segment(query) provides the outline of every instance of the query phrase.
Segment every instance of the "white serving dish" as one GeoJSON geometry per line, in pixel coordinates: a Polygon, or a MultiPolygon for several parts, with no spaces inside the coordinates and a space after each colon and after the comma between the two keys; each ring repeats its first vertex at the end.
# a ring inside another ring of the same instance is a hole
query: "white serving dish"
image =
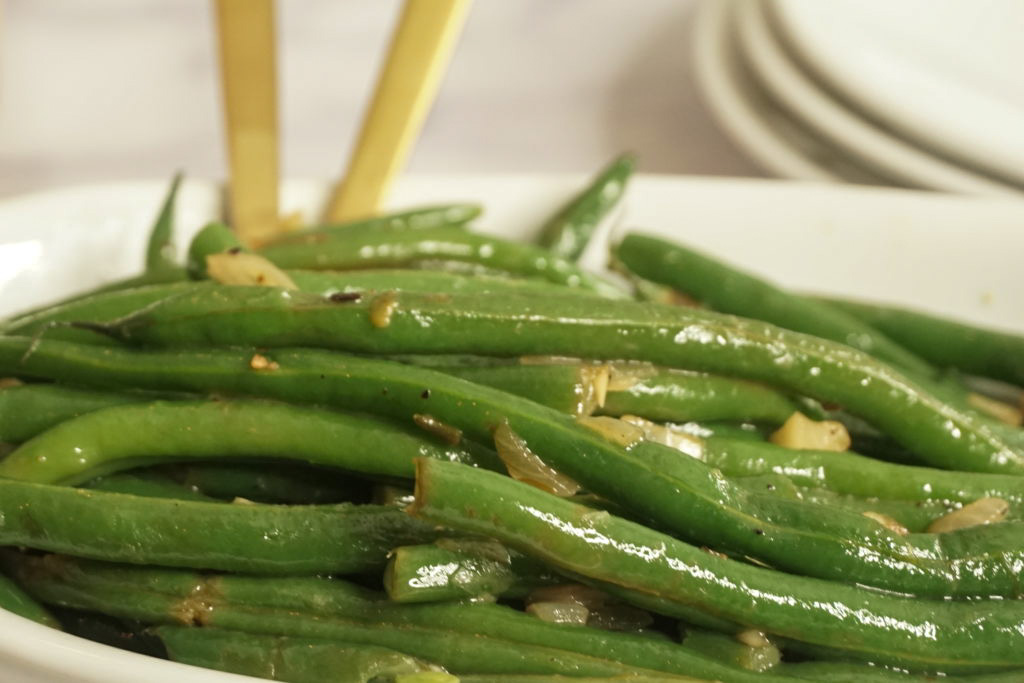
{"type": "MultiPolygon", "coordinates": [[[[1001,328],[1024,333],[1024,318],[1019,261],[1024,249],[1024,200],[956,197],[929,193],[823,184],[642,175],[635,178],[626,201],[625,218],[615,230],[635,228],[684,241],[796,289],[895,301],[1001,328]]],[[[145,237],[167,185],[162,180],[67,188],[0,201],[0,316],[137,272],[141,262],[145,237]]],[[[56,680],[98,683],[225,683],[250,679],[197,669],[116,650],[48,629],[0,611],[0,679],[6,683],[49,683],[56,680]]],[[[479,200],[488,207],[481,229],[513,238],[529,238],[546,215],[583,181],[583,176],[519,175],[408,177],[399,182],[393,199],[395,207],[456,200],[479,200]]],[[[220,215],[222,192],[217,183],[186,181],[178,203],[178,242],[181,247],[202,223],[220,215]]],[[[287,182],[282,193],[284,207],[314,215],[326,192],[324,182],[287,182]]],[[[590,265],[603,265],[608,236],[607,230],[586,254],[590,265]]]]}

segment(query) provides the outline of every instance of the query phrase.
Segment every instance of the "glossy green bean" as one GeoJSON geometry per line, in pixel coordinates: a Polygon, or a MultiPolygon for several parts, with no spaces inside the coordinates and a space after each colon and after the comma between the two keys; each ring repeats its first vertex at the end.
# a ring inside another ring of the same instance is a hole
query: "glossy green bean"
{"type": "Polygon", "coordinates": [[[460,228],[449,227],[405,232],[380,232],[336,233],[333,238],[310,242],[273,243],[258,252],[282,268],[341,270],[403,266],[424,259],[459,261],[483,265],[520,276],[544,279],[555,284],[592,290],[610,298],[627,298],[626,294],[616,286],[541,248],[468,232],[460,228]]]}
{"type": "Polygon", "coordinates": [[[163,626],[153,630],[167,648],[168,659],[178,662],[226,672],[294,683],[367,683],[376,677],[436,670],[433,665],[391,649],[374,646],[325,640],[254,634],[215,628],[163,626]]]}
{"type": "Polygon", "coordinates": [[[142,465],[184,460],[241,457],[264,457],[287,458],[374,475],[412,477],[412,459],[422,455],[498,467],[498,460],[484,449],[442,444],[412,427],[405,427],[371,417],[271,402],[269,401],[179,401],[122,405],[95,411],[61,424],[23,444],[0,463],[0,476],[42,483],[74,484],[105,474],[142,465]],[[131,430],[121,428],[130,423],[131,430]]]}
{"type": "MultiPolygon", "coordinates": [[[[894,519],[912,533],[924,533],[933,521],[957,509],[956,505],[947,501],[937,500],[907,501],[855,496],[834,493],[826,489],[812,488],[801,488],[799,492],[800,499],[813,504],[837,506],[862,514],[867,512],[881,514],[894,519]]],[[[1017,508],[1005,521],[1019,521],[1021,517],[1019,512],[1017,508]]]]}
{"type": "Polygon", "coordinates": [[[942,367],[953,367],[969,373],[1001,380],[1024,386],[1024,339],[1021,335],[974,326],[909,309],[870,304],[831,298],[823,301],[877,329],[935,365],[942,367]]]}
{"type": "Polygon", "coordinates": [[[389,602],[383,596],[336,579],[290,577],[286,580],[232,575],[207,576],[180,570],[125,567],[56,556],[38,557],[8,556],[11,571],[28,592],[44,602],[156,623],[190,624],[285,636],[323,638],[392,648],[436,663],[457,674],[558,674],[585,676],[686,674],[739,683],[756,683],[770,678],[728,666],[670,642],[639,635],[548,623],[504,606],[481,603],[403,605],[389,602]]]}
{"type": "Polygon", "coordinates": [[[97,391],[53,384],[27,384],[0,389],[0,442],[11,443],[21,443],[62,422],[92,411],[108,407],[152,399],[152,395],[97,391]]]}
{"type": "Polygon", "coordinates": [[[897,500],[914,501],[936,500],[966,503],[985,497],[999,497],[1016,506],[1024,505],[1024,480],[1020,476],[979,473],[954,472],[930,468],[887,463],[850,452],[840,452],[786,449],[769,443],[723,437],[710,437],[705,440],[700,456],[707,464],[730,476],[745,476],[772,472],[785,475],[801,486],[826,489],[841,494],[897,500]]]}
{"type": "Polygon", "coordinates": [[[889,366],[851,348],[758,322],[698,310],[610,300],[595,306],[591,301],[508,296],[428,295],[401,292],[382,303],[375,298],[339,303],[320,297],[262,287],[222,287],[203,297],[174,296],[102,330],[127,342],[160,346],[250,345],[269,346],[316,346],[368,353],[475,353],[481,355],[570,355],[593,358],[642,360],[667,366],[717,373],[764,382],[793,393],[840,405],[863,418],[932,465],[964,470],[1024,473],[1024,451],[976,417],[944,403],[889,366]],[[387,318],[373,325],[384,305],[387,318]]]}
{"type": "Polygon", "coordinates": [[[0,528],[0,545],[14,545],[90,558],[133,563],[274,574],[353,573],[382,568],[391,547],[434,540],[438,533],[429,525],[412,520],[395,508],[383,506],[284,506],[172,500],[0,479],[0,513],[5,523],[0,528]]]}
{"type": "Polygon", "coordinates": [[[384,587],[390,600],[403,603],[456,601],[472,598],[523,598],[534,588],[559,582],[559,578],[542,566],[516,552],[507,550],[498,544],[475,541],[462,541],[452,547],[435,545],[402,546],[391,552],[384,575],[384,587]]]}
{"type": "MultiPolygon", "coordinates": [[[[390,362],[307,350],[278,350],[269,356],[280,366],[274,372],[238,370],[248,365],[244,351],[167,352],[161,353],[106,349],[101,358],[65,343],[41,341],[26,359],[9,340],[0,339],[0,368],[4,365],[5,348],[23,372],[74,376],[76,381],[123,382],[152,387],[271,395],[280,399],[339,406],[406,419],[412,414],[426,410],[437,419],[460,428],[472,439],[487,440],[492,427],[504,420],[550,465],[585,485],[591,491],[626,506],[639,516],[707,546],[725,546],[796,572],[870,584],[899,591],[935,595],[1013,594],[1019,587],[1015,572],[1024,566],[1012,560],[1023,552],[1013,524],[991,526],[968,535],[957,532],[936,537],[898,537],[877,523],[857,514],[821,515],[816,506],[769,497],[755,499],[691,457],[655,443],[640,443],[628,450],[565,415],[512,395],[422,368],[390,362]]],[[[33,469],[31,459],[16,458],[27,469],[33,469]]],[[[7,470],[9,461],[0,464],[0,474],[7,470]]]]}
{"type": "Polygon", "coordinates": [[[33,598],[26,593],[13,581],[4,574],[0,573],[0,609],[4,610],[46,626],[57,629],[61,628],[60,622],[47,610],[33,598]]]}
{"type": "Polygon", "coordinates": [[[645,527],[590,510],[499,475],[424,459],[417,462],[417,499],[410,512],[420,518],[469,532],[489,536],[554,566],[672,600],[779,635],[835,649],[850,656],[927,671],[995,671],[1024,664],[1021,627],[1024,611],[1016,601],[934,602],[895,596],[814,579],[795,577],[717,557],[645,527]]]}
{"type": "Polygon", "coordinates": [[[207,224],[197,232],[190,242],[187,252],[187,271],[192,279],[204,279],[207,275],[207,263],[206,258],[214,254],[225,252],[230,250],[249,251],[227,225],[218,221],[214,221],[207,224]]]}
{"type": "Polygon", "coordinates": [[[758,672],[770,671],[781,662],[780,650],[773,644],[755,647],[740,642],[733,636],[688,628],[682,641],[684,646],[730,663],[740,668],[758,672]]]}
{"type": "Polygon", "coordinates": [[[712,421],[763,422],[770,424],[781,424],[795,412],[806,409],[779,391],[751,382],[713,375],[675,370],[662,370],[648,377],[640,376],[634,384],[623,389],[609,388],[604,406],[596,410],[598,414],[618,416],[630,414],[656,421],[682,422],[693,421],[712,421]]]}
{"type": "Polygon", "coordinates": [[[463,227],[482,213],[482,208],[476,204],[443,204],[416,208],[347,222],[315,226],[292,232],[281,233],[267,245],[274,248],[285,245],[321,245],[326,243],[339,242],[355,237],[376,234],[420,231],[448,227],[463,227]]]}
{"type": "Polygon", "coordinates": [[[766,321],[786,329],[813,335],[846,344],[891,363],[919,377],[934,376],[934,367],[883,334],[853,317],[826,304],[785,291],[765,280],[735,268],[709,256],[655,237],[634,233],[626,236],[614,249],[614,256],[631,271],[647,279],[673,287],[695,298],[716,310],[766,321]]]}
{"type": "Polygon", "coordinates": [[[544,223],[540,231],[539,244],[549,249],[558,256],[570,260],[577,260],[586,248],[599,224],[619,202],[623,195],[635,164],[635,156],[625,153],[614,159],[594,177],[579,195],[575,197],[544,223]]]}

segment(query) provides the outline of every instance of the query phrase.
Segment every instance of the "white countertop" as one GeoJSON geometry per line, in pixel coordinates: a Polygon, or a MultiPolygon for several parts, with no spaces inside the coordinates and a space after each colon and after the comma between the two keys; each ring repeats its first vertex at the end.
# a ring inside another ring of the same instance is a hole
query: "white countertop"
{"type": "MultiPolygon", "coordinates": [[[[590,171],[622,149],[639,153],[641,171],[722,175],[763,175],[716,127],[694,86],[691,50],[693,0],[476,0],[445,82],[411,162],[412,171],[590,171]]],[[[225,168],[210,3],[206,0],[5,0],[0,17],[0,196],[67,184],[117,179],[168,177],[177,167],[194,177],[223,177],[225,168]]],[[[393,0],[279,0],[279,60],[284,174],[295,176],[333,176],[341,170],[356,132],[399,3],[393,0]]]]}

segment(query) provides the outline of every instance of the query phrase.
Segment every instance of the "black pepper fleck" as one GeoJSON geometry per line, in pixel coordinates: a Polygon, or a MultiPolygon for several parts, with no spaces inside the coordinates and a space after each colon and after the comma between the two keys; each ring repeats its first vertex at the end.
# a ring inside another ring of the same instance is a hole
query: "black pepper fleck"
{"type": "Polygon", "coordinates": [[[755,529],[755,534],[760,536],[765,534],[764,530],[760,529],[755,529]]]}
{"type": "Polygon", "coordinates": [[[232,254],[232,255],[241,253],[242,249],[238,246],[228,248],[227,253],[232,254]]]}
{"type": "Polygon", "coordinates": [[[430,391],[429,389],[425,389],[421,394],[421,398],[424,399],[429,399],[430,397],[430,391]]]}
{"type": "Polygon", "coordinates": [[[361,300],[362,296],[361,292],[336,292],[329,295],[328,298],[332,303],[344,303],[357,302],[361,300]]]}

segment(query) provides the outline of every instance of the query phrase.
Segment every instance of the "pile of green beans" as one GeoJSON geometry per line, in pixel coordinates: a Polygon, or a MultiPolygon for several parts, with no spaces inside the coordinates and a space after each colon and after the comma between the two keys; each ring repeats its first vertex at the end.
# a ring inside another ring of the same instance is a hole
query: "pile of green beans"
{"type": "Polygon", "coordinates": [[[910,313],[792,293],[691,249],[641,234],[625,235],[612,254],[628,285],[587,272],[575,262],[624,195],[635,161],[628,154],[613,160],[540,227],[533,245],[473,233],[480,206],[440,205],[291,233],[249,252],[221,222],[199,230],[182,265],[171,254],[176,177],[152,229],[142,274],[0,323],[0,609],[88,637],[111,628],[143,637],[171,661],[295,683],[543,683],[601,681],[843,682],[1016,681],[1024,676],[1024,434],[1006,397],[1021,393],[1024,339],[910,313]],[[850,432],[858,454],[842,441],[789,440],[799,412],[815,434],[850,432]],[[999,397],[977,400],[973,374],[1000,381],[999,397]],[[230,285],[215,280],[231,262],[249,264],[230,285]]]}

